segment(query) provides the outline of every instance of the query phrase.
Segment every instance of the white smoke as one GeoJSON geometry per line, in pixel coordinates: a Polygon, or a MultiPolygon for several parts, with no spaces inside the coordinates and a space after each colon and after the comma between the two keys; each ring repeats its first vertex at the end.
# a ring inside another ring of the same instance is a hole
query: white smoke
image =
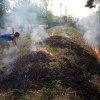
{"type": "MultiPolygon", "coordinates": [[[[5,22],[5,27],[9,27],[10,28],[14,27],[14,30],[19,32],[20,30],[19,31],[19,26],[24,28],[24,30],[21,34],[22,37],[23,34],[22,33],[26,32],[31,35],[30,36],[32,40],[31,46],[31,50],[35,51],[37,50],[39,45],[33,43],[36,42],[43,42],[44,39],[48,37],[47,33],[45,31],[44,26],[40,26],[41,22],[40,23],[40,18],[46,16],[42,14],[44,13],[42,12],[44,12],[42,8],[44,7],[42,7],[35,3],[35,4],[33,3],[29,0],[17,0],[12,2],[13,3],[11,7],[9,8],[8,12],[5,16],[6,21],[5,22]],[[22,1],[20,2],[17,1],[22,1]],[[31,32],[30,30],[31,27],[31,32]]],[[[13,63],[15,60],[14,58],[18,52],[15,47],[10,47],[9,54],[8,52],[5,48],[4,52],[4,56],[2,60],[2,61],[5,65],[6,67],[4,73],[5,75],[9,75],[11,72],[13,68],[13,63]]],[[[5,0],[5,5],[7,4],[7,0],[5,0]]],[[[9,0],[10,2],[13,0],[9,0]]],[[[24,40],[23,42],[25,42],[24,40]]],[[[10,31],[11,33],[11,30],[10,31]]]]}
{"type": "MultiPolygon", "coordinates": [[[[28,30],[25,28],[28,28],[33,27],[31,26],[41,23],[38,21],[40,21],[42,17],[44,17],[43,13],[44,15],[44,12],[43,7],[38,4],[38,2],[33,2],[30,0],[17,0],[15,1],[9,0],[10,2],[10,7],[8,7],[8,13],[6,13],[5,18],[6,19],[5,24],[6,27],[12,26],[14,27],[16,31],[20,31],[18,29],[19,27],[23,27],[24,28],[25,33],[26,32],[25,30],[28,30]]],[[[6,1],[8,0],[5,0],[5,5],[6,3],[6,1]]]]}
{"type": "Polygon", "coordinates": [[[19,52],[17,48],[13,47],[10,47],[9,52],[6,48],[5,50],[4,48],[3,57],[2,61],[5,67],[4,74],[5,75],[7,76],[8,75],[12,72],[13,66],[14,68],[13,64],[15,60],[15,58],[14,58],[18,53],[19,52]]]}
{"type": "MultiPolygon", "coordinates": [[[[97,8],[99,9],[95,12],[94,12],[90,15],[86,17],[81,20],[77,20],[79,21],[76,23],[77,28],[84,33],[83,39],[84,38],[93,48],[94,45],[97,46],[100,44],[100,38],[99,40],[100,36],[100,8],[97,8]]],[[[100,0],[97,0],[99,1],[100,1],[100,0]]]]}
{"type": "MultiPolygon", "coordinates": [[[[43,44],[44,39],[48,37],[48,35],[45,31],[44,27],[41,23],[41,21],[40,23],[42,17],[42,19],[46,16],[45,12],[46,12],[44,5],[45,1],[41,1],[41,0],[38,2],[33,2],[30,0],[16,0],[15,2],[13,1],[12,3],[12,0],[8,0],[11,2],[10,11],[5,17],[6,19],[6,26],[13,26],[15,31],[21,31],[17,28],[22,27],[23,27],[24,31],[20,33],[27,33],[30,35],[32,42],[30,49],[36,51],[38,49],[39,43],[40,42],[42,42],[43,44]]],[[[20,34],[22,35],[24,34],[20,34]]]]}
{"type": "Polygon", "coordinates": [[[39,26],[39,25],[35,27],[34,26],[33,32],[31,34],[32,43],[31,46],[31,50],[36,51],[37,51],[40,45],[39,46],[40,41],[43,45],[45,39],[49,37],[49,36],[45,31],[44,27],[43,26],[39,26]]]}

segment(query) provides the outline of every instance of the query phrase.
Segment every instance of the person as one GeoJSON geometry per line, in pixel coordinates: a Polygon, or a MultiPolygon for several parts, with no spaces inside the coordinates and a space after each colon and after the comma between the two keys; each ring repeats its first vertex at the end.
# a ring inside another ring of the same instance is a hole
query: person
{"type": "Polygon", "coordinates": [[[2,54],[5,48],[6,48],[9,53],[9,51],[10,45],[8,41],[12,41],[12,43],[13,45],[18,47],[16,40],[16,37],[17,39],[20,35],[20,33],[18,32],[13,33],[15,34],[0,34],[0,44],[2,48],[1,52],[2,54]]]}

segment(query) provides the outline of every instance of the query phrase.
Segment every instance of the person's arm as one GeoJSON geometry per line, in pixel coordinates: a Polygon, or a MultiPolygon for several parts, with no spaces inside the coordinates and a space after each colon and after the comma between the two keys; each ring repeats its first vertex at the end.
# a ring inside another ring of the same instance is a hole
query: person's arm
{"type": "Polygon", "coordinates": [[[14,40],[13,38],[12,43],[14,46],[18,46],[15,38],[14,40]]]}
{"type": "Polygon", "coordinates": [[[15,46],[17,46],[17,42],[16,41],[15,36],[12,35],[11,37],[12,39],[12,44],[15,46]]]}
{"type": "Polygon", "coordinates": [[[15,36],[12,35],[11,38],[12,36],[12,43],[18,50],[19,51],[20,51],[17,44],[15,36]]]}
{"type": "Polygon", "coordinates": [[[20,51],[15,38],[14,40],[13,38],[12,42],[15,47],[18,51],[20,51]]]}

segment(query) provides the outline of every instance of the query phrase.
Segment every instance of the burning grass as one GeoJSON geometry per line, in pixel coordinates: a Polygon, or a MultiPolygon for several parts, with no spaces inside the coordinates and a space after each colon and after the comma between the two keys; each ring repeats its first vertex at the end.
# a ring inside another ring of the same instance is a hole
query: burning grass
{"type": "MultiPolygon", "coordinates": [[[[27,52],[26,47],[29,47],[28,43],[22,48],[20,49],[22,50],[16,58],[16,60],[13,64],[14,68],[13,66],[12,72],[6,77],[3,77],[3,73],[4,72],[0,73],[0,77],[2,81],[0,79],[0,94],[5,93],[2,97],[10,98],[10,100],[21,100],[19,99],[25,100],[23,99],[30,100],[99,100],[100,98],[100,92],[98,89],[99,85],[95,83],[99,83],[99,78],[95,78],[92,76],[98,75],[95,77],[100,77],[100,63],[97,62],[97,60],[94,55],[91,55],[91,53],[88,53],[87,49],[84,49],[83,46],[78,45],[78,43],[66,37],[55,35],[53,36],[48,37],[50,38],[45,39],[45,49],[43,46],[39,49],[40,50],[27,52]]],[[[91,52],[93,52],[92,50],[91,48],[91,52]]]]}

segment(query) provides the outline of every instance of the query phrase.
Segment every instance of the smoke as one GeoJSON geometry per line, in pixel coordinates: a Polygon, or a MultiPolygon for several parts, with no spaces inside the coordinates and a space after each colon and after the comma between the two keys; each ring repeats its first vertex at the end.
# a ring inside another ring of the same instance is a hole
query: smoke
{"type": "Polygon", "coordinates": [[[31,50],[36,51],[37,51],[41,44],[43,45],[44,44],[44,40],[50,36],[45,32],[45,30],[43,26],[36,26],[35,28],[34,26],[33,32],[31,34],[32,43],[31,46],[31,50]]]}
{"type": "MultiPolygon", "coordinates": [[[[43,11],[42,7],[37,4],[38,3],[33,3],[29,0],[16,0],[15,2],[11,0],[8,0],[12,3],[9,8],[5,16],[6,21],[5,22],[5,27],[10,30],[9,32],[11,32],[11,29],[13,27],[15,32],[16,31],[17,31],[21,33],[21,36],[25,36],[25,37],[27,36],[23,33],[29,34],[32,41],[31,45],[29,49],[31,49],[31,51],[37,51],[41,44],[43,45],[44,43],[45,45],[44,40],[49,37],[47,33],[46,33],[43,24],[42,26],[40,21],[42,16],[43,17],[46,15],[43,15],[45,11],[43,11]],[[21,32],[19,28],[23,29],[21,32]],[[31,32],[30,30],[31,28],[31,32]]],[[[9,54],[8,52],[5,48],[4,52],[4,56],[2,60],[2,61],[4,64],[6,68],[5,67],[4,74],[5,76],[9,75],[12,72],[13,66],[14,68],[13,64],[15,61],[15,57],[18,52],[15,47],[10,47],[9,54]]],[[[6,0],[5,0],[5,4],[6,4],[6,0]]],[[[22,42],[25,43],[25,41],[22,42]]],[[[9,31],[5,31],[7,32],[9,31]]]]}
{"type": "MultiPolygon", "coordinates": [[[[90,15],[80,20],[80,18],[77,22],[76,25],[78,29],[84,33],[83,38],[87,41],[85,42],[89,43],[92,47],[97,46],[97,48],[100,44],[100,38],[99,40],[100,36],[100,9],[98,6],[98,10],[95,12],[94,12],[90,15]]],[[[99,2],[100,2],[100,0],[96,0],[99,2]]]]}
{"type": "Polygon", "coordinates": [[[13,67],[13,64],[15,60],[14,58],[18,53],[19,52],[17,48],[13,47],[10,47],[9,52],[6,48],[5,50],[4,48],[3,57],[2,61],[5,67],[4,74],[3,72],[4,76],[8,76],[12,71],[13,67]]]}
{"type": "MultiPolygon", "coordinates": [[[[14,28],[21,26],[23,26],[25,28],[31,25],[31,26],[34,25],[41,23],[39,22],[43,16],[44,12],[43,7],[38,4],[40,3],[36,2],[32,2],[31,0],[17,0],[15,1],[9,0],[10,2],[10,7],[9,5],[8,10],[5,16],[6,22],[5,20],[5,25],[6,27],[11,26],[16,27],[14,28]]],[[[5,5],[6,3],[6,1],[8,0],[5,0],[5,5]]]]}
{"type": "Polygon", "coordinates": [[[59,26],[61,27],[62,35],[64,37],[69,38],[69,37],[66,33],[66,27],[59,26]]]}

